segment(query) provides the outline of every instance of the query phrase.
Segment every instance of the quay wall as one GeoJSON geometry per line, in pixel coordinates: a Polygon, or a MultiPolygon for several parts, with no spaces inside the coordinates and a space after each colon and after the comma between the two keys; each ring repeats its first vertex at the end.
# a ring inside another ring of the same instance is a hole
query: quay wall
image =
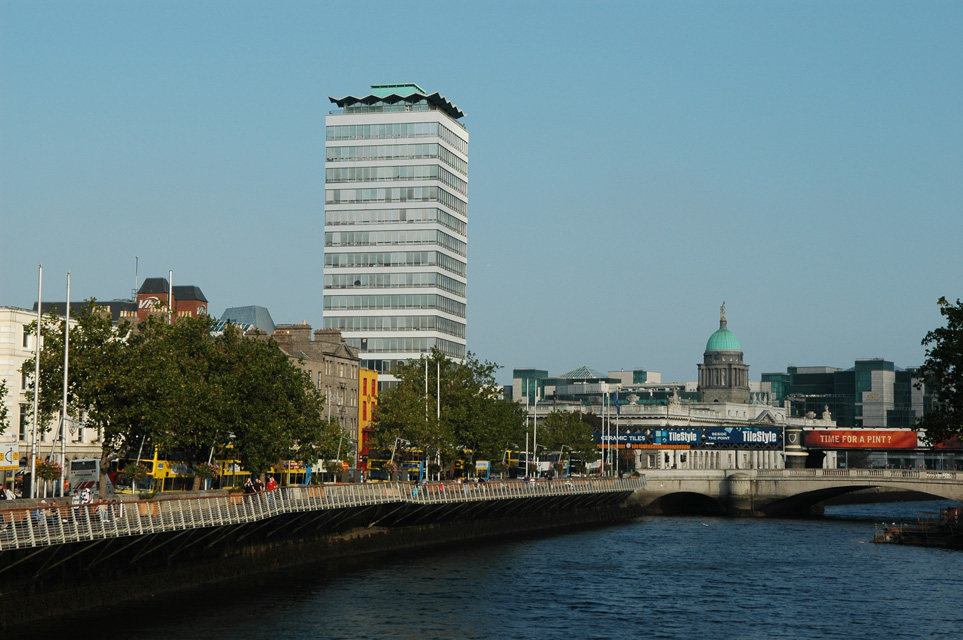
{"type": "Polygon", "coordinates": [[[429,505],[393,503],[281,514],[264,520],[218,527],[164,532],[138,536],[75,542],[47,548],[4,551],[0,559],[13,566],[0,574],[0,629],[41,619],[49,612],[67,613],[97,607],[251,575],[345,557],[466,544],[472,541],[511,538],[610,524],[643,515],[642,505],[629,499],[631,492],[559,498],[555,496],[429,505]]]}

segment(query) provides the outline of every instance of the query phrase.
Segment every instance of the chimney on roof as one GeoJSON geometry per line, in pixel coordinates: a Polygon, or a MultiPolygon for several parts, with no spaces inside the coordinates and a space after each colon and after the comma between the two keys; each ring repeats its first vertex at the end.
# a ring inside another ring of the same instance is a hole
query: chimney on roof
{"type": "Polygon", "coordinates": [[[328,328],[330,329],[318,329],[314,331],[314,338],[316,342],[338,345],[342,343],[343,341],[342,335],[340,329],[328,328]]]}
{"type": "Polygon", "coordinates": [[[295,324],[293,325],[277,325],[272,335],[275,341],[280,345],[299,345],[311,342],[311,326],[304,324],[295,324]]]}

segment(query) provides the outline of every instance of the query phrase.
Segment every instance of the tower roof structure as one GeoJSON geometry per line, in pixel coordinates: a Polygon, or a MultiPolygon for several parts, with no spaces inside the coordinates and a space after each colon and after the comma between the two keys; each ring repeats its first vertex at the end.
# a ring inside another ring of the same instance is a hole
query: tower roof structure
{"type": "Polygon", "coordinates": [[[350,95],[339,98],[329,96],[329,100],[341,108],[349,107],[360,104],[367,105],[374,105],[378,103],[391,105],[399,103],[410,104],[422,100],[456,120],[465,116],[464,112],[438,92],[428,94],[419,85],[412,83],[403,83],[401,84],[381,84],[371,85],[372,92],[365,96],[356,96],[350,95]]]}
{"type": "Polygon", "coordinates": [[[736,335],[727,328],[727,322],[725,314],[725,303],[722,304],[720,318],[720,327],[710,337],[706,345],[706,351],[741,351],[741,345],[736,335]]]}

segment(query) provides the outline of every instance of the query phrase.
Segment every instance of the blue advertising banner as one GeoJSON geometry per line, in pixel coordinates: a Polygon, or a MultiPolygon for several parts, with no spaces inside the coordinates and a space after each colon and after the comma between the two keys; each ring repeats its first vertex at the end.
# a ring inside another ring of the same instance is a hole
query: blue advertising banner
{"type": "Polygon", "coordinates": [[[707,444],[738,445],[751,444],[777,446],[781,444],[782,429],[770,427],[711,427],[705,429],[705,440],[707,444]]]}
{"type": "Polygon", "coordinates": [[[684,430],[652,430],[652,439],[654,444],[687,445],[697,445],[701,443],[701,429],[688,429],[684,430]]]}
{"type": "Polygon", "coordinates": [[[598,433],[594,434],[596,443],[602,443],[616,445],[623,445],[646,444],[649,442],[646,433],[633,433],[629,433],[609,434],[604,437],[598,433]]]}

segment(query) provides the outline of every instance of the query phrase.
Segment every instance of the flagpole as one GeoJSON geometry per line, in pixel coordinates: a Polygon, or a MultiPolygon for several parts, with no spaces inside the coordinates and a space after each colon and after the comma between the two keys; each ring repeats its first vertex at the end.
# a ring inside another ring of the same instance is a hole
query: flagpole
{"type": "Polygon", "coordinates": [[[606,411],[606,395],[603,390],[601,399],[602,401],[601,411],[602,423],[602,459],[600,467],[600,476],[604,477],[605,473],[605,468],[607,460],[607,446],[606,411]]]}
{"type": "Polygon", "coordinates": [[[611,460],[612,452],[612,444],[611,437],[612,433],[611,416],[611,394],[606,390],[603,397],[604,399],[604,410],[606,418],[605,422],[606,428],[606,441],[607,445],[606,452],[606,463],[609,468],[607,473],[612,474],[612,464],[611,460]]]}
{"type": "Polygon", "coordinates": [[[33,424],[31,440],[30,490],[30,498],[36,498],[36,454],[38,446],[37,438],[38,432],[37,426],[38,418],[38,405],[40,386],[39,382],[40,360],[41,327],[42,315],[42,262],[39,266],[38,288],[37,319],[35,354],[35,365],[33,415],[33,424]]]}
{"type": "Polygon", "coordinates": [[[66,474],[66,459],[65,452],[67,409],[68,399],[68,379],[69,357],[69,337],[70,315],[70,298],[71,276],[69,269],[67,275],[66,311],[65,318],[64,359],[63,393],[60,436],[61,444],[61,457],[60,494],[63,498],[65,472],[66,474]]]}
{"type": "Polygon", "coordinates": [[[535,380],[534,401],[534,410],[533,433],[533,449],[532,453],[533,459],[528,462],[535,462],[535,473],[534,477],[538,478],[537,449],[537,406],[538,394],[537,379],[535,380]]]}
{"type": "Polygon", "coordinates": [[[616,421],[616,432],[615,436],[616,454],[616,463],[615,467],[616,477],[619,477],[620,471],[620,459],[622,448],[619,439],[619,419],[620,415],[619,396],[619,387],[617,387],[615,397],[616,421]]]}

